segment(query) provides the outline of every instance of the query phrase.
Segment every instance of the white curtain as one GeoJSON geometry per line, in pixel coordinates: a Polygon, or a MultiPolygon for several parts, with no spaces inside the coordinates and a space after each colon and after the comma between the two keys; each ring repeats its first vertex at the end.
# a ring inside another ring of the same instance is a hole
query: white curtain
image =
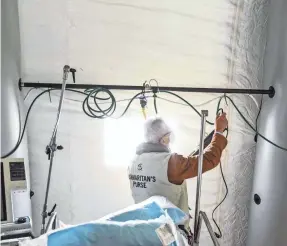
{"type": "MultiPolygon", "coordinates": [[[[62,68],[66,63],[77,69],[76,77],[77,83],[98,84],[141,85],[145,80],[156,79],[160,86],[168,86],[254,88],[261,85],[260,70],[264,48],[265,15],[266,4],[256,0],[231,2],[226,0],[212,1],[203,0],[199,1],[149,1],[54,0],[44,1],[19,1],[22,54],[22,81],[61,83],[62,68]]],[[[57,202],[60,218],[67,223],[77,223],[93,220],[124,207],[132,203],[126,171],[129,160],[134,152],[135,145],[141,141],[141,136],[143,118],[138,100],[133,104],[125,117],[119,120],[101,120],[88,118],[82,111],[80,102],[69,100],[82,98],[68,91],[60,124],[58,142],[64,146],[64,150],[56,153],[49,203],[49,208],[57,202]]],[[[226,106],[230,123],[229,144],[223,161],[224,171],[229,188],[229,194],[226,201],[218,210],[215,216],[223,232],[222,245],[244,245],[254,157],[254,135],[244,124],[232,107],[226,106]]],[[[29,122],[29,145],[32,189],[36,192],[33,198],[34,225],[38,232],[48,166],[48,161],[44,151],[50,137],[56,114],[59,92],[52,92],[50,103],[48,95],[43,96],[33,109],[29,122]]],[[[188,107],[180,104],[178,99],[159,93],[158,105],[159,113],[171,123],[176,135],[176,141],[172,150],[188,155],[197,145],[199,140],[200,118],[188,107]],[[169,102],[163,99],[175,101],[169,102]]],[[[202,191],[202,208],[211,219],[211,212],[225,194],[219,167],[204,175],[202,191]]],[[[208,109],[210,122],[214,120],[217,100],[218,95],[211,94],[181,93],[183,97],[199,109],[208,109]]],[[[250,121],[254,122],[257,110],[253,100],[246,96],[233,97],[250,121]]],[[[189,203],[194,214],[195,190],[195,179],[188,181],[189,203]]],[[[132,97],[135,92],[112,91],[118,100],[132,97]]],[[[202,245],[213,245],[204,226],[201,238],[202,245]]],[[[118,102],[115,116],[121,114],[127,102],[118,102]]],[[[148,115],[154,115],[152,99],[148,99],[148,115]]],[[[27,107],[39,90],[33,90],[26,101],[27,107]]],[[[207,132],[212,131],[212,126],[207,126],[207,132]]]]}

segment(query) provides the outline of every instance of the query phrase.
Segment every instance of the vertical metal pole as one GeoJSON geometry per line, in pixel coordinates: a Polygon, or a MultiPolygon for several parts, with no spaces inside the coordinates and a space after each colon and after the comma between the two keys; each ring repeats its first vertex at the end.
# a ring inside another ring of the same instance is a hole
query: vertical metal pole
{"type": "Polygon", "coordinates": [[[47,224],[45,231],[45,233],[46,233],[52,230],[57,229],[57,223],[58,225],[57,220],[58,220],[57,216],[57,212],[53,212],[50,217],[47,224]]]}
{"type": "Polygon", "coordinates": [[[62,107],[64,100],[64,95],[66,87],[67,80],[68,78],[68,74],[70,70],[70,66],[66,65],[65,65],[63,69],[63,79],[61,93],[58,107],[57,118],[55,125],[50,142],[50,146],[54,144],[56,137],[57,132],[59,124],[61,112],[62,112],[62,107]]]}
{"type": "Polygon", "coordinates": [[[200,220],[201,222],[202,218],[205,223],[207,228],[212,240],[214,245],[216,246],[220,246],[218,241],[215,235],[209,220],[205,212],[200,211],[200,220]]]}
{"type": "Polygon", "coordinates": [[[57,118],[50,142],[46,149],[46,153],[48,154],[50,161],[49,169],[46,188],[45,197],[42,214],[41,234],[45,234],[45,229],[46,219],[48,215],[47,211],[48,195],[49,195],[50,183],[51,176],[54,157],[54,154],[57,149],[56,137],[59,124],[62,107],[64,99],[64,95],[66,87],[67,80],[68,78],[68,74],[71,68],[67,65],[65,65],[63,69],[63,79],[61,95],[58,108],[57,118]]]}
{"type": "Polygon", "coordinates": [[[203,161],[204,141],[204,137],[206,121],[206,117],[208,116],[208,111],[206,110],[202,110],[201,123],[200,142],[199,149],[198,162],[198,166],[197,185],[196,198],[195,213],[194,232],[194,242],[197,243],[199,242],[199,231],[200,229],[199,225],[200,201],[201,193],[202,173],[203,161]]]}
{"type": "Polygon", "coordinates": [[[197,243],[194,242],[194,246],[195,246],[199,245],[200,233],[201,233],[202,219],[201,210],[199,213],[199,218],[198,222],[197,231],[196,240],[195,237],[194,235],[194,240],[195,242],[195,239],[197,243]]]}
{"type": "Polygon", "coordinates": [[[50,158],[49,170],[48,175],[46,189],[45,194],[45,198],[43,207],[42,216],[41,231],[41,235],[45,233],[45,229],[46,219],[48,216],[47,207],[48,199],[50,184],[52,169],[54,157],[54,151],[51,151],[50,158]]]}

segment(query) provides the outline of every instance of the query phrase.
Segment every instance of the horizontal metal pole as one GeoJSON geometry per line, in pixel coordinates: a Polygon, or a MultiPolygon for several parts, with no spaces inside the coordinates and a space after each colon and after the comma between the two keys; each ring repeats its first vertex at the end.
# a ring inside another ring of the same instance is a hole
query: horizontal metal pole
{"type": "MultiPolygon", "coordinates": [[[[205,93],[238,94],[260,94],[260,95],[264,94],[273,97],[275,93],[273,86],[268,89],[246,89],[224,88],[206,88],[186,87],[182,87],[156,86],[152,86],[151,89],[155,89],[160,91],[162,90],[180,92],[190,92],[205,93]]],[[[118,85],[111,85],[89,84],[67,84],[66,87],[68,89],[87,89],[96,88],[100,87],[113,90],[142,90],[143,86],[118,85]]],[[[61,89],[62,84],[52,83],[45,83],[23,82],[22,83],[20,79],[19,84],[19,89],[26,88],[42,88],[61,89]]]]}

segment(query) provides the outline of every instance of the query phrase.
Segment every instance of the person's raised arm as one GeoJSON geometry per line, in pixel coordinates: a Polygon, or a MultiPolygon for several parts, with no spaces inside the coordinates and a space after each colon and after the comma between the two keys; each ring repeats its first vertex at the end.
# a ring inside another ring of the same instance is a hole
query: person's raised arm
{"type": "MultiPolygon", "coordinates": [[[[217,117],[215,124],[215,133],[211,142],[205,149],[203,155],[203,173],[212,169],[218,165],[220,161],[222,153],[225,148],[227,144],[227,140],[222,134],[228,123],[226,118],[226,114],[224,113],[217,117]]],[[[173,154],[170,159],[168,165],[168,178],[171,183],[177,184],[181,184],[184,180],[189,178],[196,177],[198,173],[198,156],[184,157],[181,155],[173,154]]]]}

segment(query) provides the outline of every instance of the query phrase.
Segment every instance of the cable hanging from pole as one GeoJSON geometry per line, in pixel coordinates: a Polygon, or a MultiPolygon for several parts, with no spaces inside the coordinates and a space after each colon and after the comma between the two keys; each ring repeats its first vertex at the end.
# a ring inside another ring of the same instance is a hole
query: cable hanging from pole
{"type": "MultiPolygon", "coordinates": [[[[273,142],[258,132],[258,130],[249,123],[235,104],[230,97],[227,96],[226,93],[252,94],[266,94],[272,97],[275,93],[274,87],[271,87],[267,90],[247,89],[236,89],[214,88],[202,88],[180,87],[159,87],[156,79],[151,79],[148,83],[147,81],[141,86],[124,86],[102,85],[102,87],[95,85],[71,84],[66,84],[65,90],[77,93],[85,96],[82,105],[83,110],[86,115],[93,118],[102,119],[109,117],[117,119],[124,116],[135,99],[143,100],[143,96],[147,93],[154,93],[154,107],[156,114],[158,113],[157,100],[159,92],[175,96],[176,97],[192,108],[195,113],[201,116],[200,112],[195,107],[182,97],[175,93],[164,89],[168,89],[176,91],[189,92],[207,92],[216,93],[223,92],[225,100],[228,99],[232,104],[241,117],[256,134],[274,146],[282,150],[287,151],[287,148],[281,146],[273,142]],[[112,116],[116,110],[116,105],[117,101],[111,91],[106,88],[129,90],[137,90],[140,88],[141,92],[137,93],[133,98],[129,99],[129,102],[122,114],[117,117],[112,116]],[[107,97],[101,97],[97,95],[101,93],[105,93],[107,97]],[[101,107],[103,103],[111,105],[105,108],[101,107]],[[87,88],[84,92],[79,89],[87,88]],[[152,81],[156,83],[156,85],[152,85],[152,81]]],[[[12,150],[0,157],[2,158],[6,158],[12,155],[18,148],[22,142],[28,119],[31,109],[34,104],[39,97],[48,92],[61,89],[61,84],[26,83],[22,82],[20,78],[19,83],[19,88],[27,87],[42,88],[46,86],[50,88],[37,95],[29,107],[25,120],[24,126],[20,133],[18,141],[12,150]]],[[[144,104],[144,109],[141,105],[145,119],[146,115],[145,109],[146,107],[146,101],[144,104]]],[[[208,124],[213,125],[215,124],[213,122],[207,121],[208,124]]]]}

